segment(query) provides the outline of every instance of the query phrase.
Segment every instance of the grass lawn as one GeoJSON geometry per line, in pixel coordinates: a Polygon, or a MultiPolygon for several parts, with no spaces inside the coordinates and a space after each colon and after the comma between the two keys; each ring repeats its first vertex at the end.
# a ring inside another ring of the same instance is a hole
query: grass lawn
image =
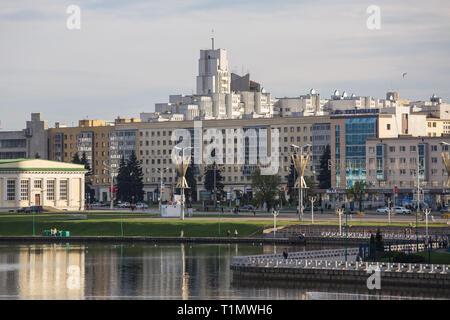
{"type": "MultiPolygon", "coordinates": [[[[433,264],[450,264],[450,252],[447,253],[443,252],[436,252],[436,250],[432,250],[430,256],[432,265],[433,264]]],[[[419,252],[418,255],[425,257],[427,264],[428,262],[428,251],[421,251],[423,252],[419,252]]]]}
{"type": "MultiPolygon", "coordinates": [[[[99,212],[84,214],[88,216],[88,220],[68,220],[68,215],[76,215],[72,213],[48,213],[35,215],[35,235],[41,235],[43,231],[52,228],[70,231],[70,236],[121,236],[121,220],[125,236],[162,236],[178,237],[182,229],[185,237],[218,237],[219,226],[217,218],[206,215],[195,218],[187,218],[183,221],[176,219],[159,218],[155,214],[123,213],[121,218],[120,212],[99,212]]],[[[227,215],[222,217],[220,224],[220,237],[226,237],[226,231],[230,230],[233,236],[236,228],[239,237],[262,236],[264,228],[270,228],[274,225],[272,219],[261,220],[260,217],[227,215]]],[[[29,236],[33,234],[33,214],[0,214],[0,236],[29,236]]],[[[354,221],[348,224],[352,226],[362,225],[375,227],[388,225],[383,222],[374,222],[354,221]]],[[[294,218],[290,220],[277,220],[277,226],[282,226],[296,224],[311,224],[307,222],[300,222],[294,218]]],[[[316,222],[315,225],[339,225],[334,221],[316,222]]],[[[392,223],[391,226],[408,226],[407,222],[402,223],[392,223]]],[[[428,226],[445,226],[445,224],[433,223],[428,226]]]]}
{"type": "MultiPolygon", "coordinates": [[[[147,214],[134,214],[128,213],[122,215],[122,221],[119,213],[110,213],[88,214],[88,220],[67,220],[68,214],[43,214],[35,215],[35,235],[42,235],[42,232],[51,228],[70,231],[71,236],[121,236],[121,220],[123,226],[124,236],[165,236],[174,237],[179,236],[182,229],[185,237],[214,237],[218,236],[219,225],[217,220],[195,219],[187,219],[183,221],[176,219],[165,219],[153,217],[147,214]]],[[[33,218],[31,214],[0,214],[0,236],[30,236],[33,232],[33,218]]],[[[220,236],[226,237],[226,231],[229,229],[234,237],[234,231],[236,228],[239,237],[258,236],[262,235],[263,229],[272,225],[269,221],[247,220],[238,220],[232,221],[228,220],[220,222],[220,236]]]]}

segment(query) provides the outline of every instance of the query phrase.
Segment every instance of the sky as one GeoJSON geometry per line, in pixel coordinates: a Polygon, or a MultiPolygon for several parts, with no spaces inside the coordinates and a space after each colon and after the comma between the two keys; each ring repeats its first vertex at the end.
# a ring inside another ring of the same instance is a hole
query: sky
{"type": "Polygon", "coordinates": [[[2,0],[0,7],[0,108],[1,130],[23,130],[31,112],[40,112],[51,128],[55,122],[76,126],[80,118],[112,120],[118,116],[139,118],[139,112],[154,112],[154,103],[167,102],[170,94],[195,94],[199,49],[210,49],[212,29],[214,33],[216,48],[227,49],[230,71],[240,74],[250,72],[252,79],[260,83],[273,97],[298,96],[314,88],[328,99],[335,89],[358,95],[384,98],[387,91],[398,90],[401,98],[416,100],[428,100],[433,93],[450,102],[450,2],[446,0],[415,1],[315,0],[231,0],[227,1],[207,0],[69,0],[2,0]],[[70,4],[80,6],[80,30],[68,30],[66,21],[72,16],[65,11],[70,4]],[[380,7],[380,30],[370,30],[366,24],[371,14],[366,11],[371,4],[380,7]]]}

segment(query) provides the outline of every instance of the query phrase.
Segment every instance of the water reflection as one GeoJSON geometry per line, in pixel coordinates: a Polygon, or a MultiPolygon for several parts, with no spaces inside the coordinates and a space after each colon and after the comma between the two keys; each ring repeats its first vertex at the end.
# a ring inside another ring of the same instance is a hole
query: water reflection
{"type": "MultiPolygon", "coordinates": [[[[4,244],[0,244],[0,299],[7,299],[314,299],[322,297],[326,292],[361,293],[351,288],[324,287],[317,284],[301,284],[234,281],[230,267],[232,256],[239,255],[273,253],[274,249],[280,254],[286,246],[274,247],[270,245],[264,246],[258,243],[250,245],[226,244],[216,245],[172,244],[102,244],[98,243],[78,244],[4,244]]],[[[289,251],[315,250],[322,247],[317,246],[287,247],[289,251]]]]}

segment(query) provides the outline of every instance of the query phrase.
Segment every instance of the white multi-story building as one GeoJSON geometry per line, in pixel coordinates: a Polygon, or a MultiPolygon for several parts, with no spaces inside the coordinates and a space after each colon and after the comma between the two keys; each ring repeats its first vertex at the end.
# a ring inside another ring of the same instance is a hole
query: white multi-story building
{"type": "Polygon", "coordinates": [[[197,77],[197,95],[208,95],[216,93],[230,93],[230,75],[228,71],[228,63],[226,50],[222,49],[214,49],[214,41],[213,44],[213,49],[200,50],[199,68],[199,74],[197,77]]]}
{"type": "Polygon", "coordinates": [[[212,49],[204,50],[200,50],[199,69],[199,73],[197,77],[197,94],[187,95],[169,95],[169,103],[159,103],[155,104],[155,114],[147,113],[141,113],[141,120],[144,122],[163,121],[186,120],[197,120],[255,118],[268,117],[273,117],[273,100],[270,95],[262,88],[260,84],[250,80],[250,75],[240,76],[236,74],[230,75],[228,71],[228,62],[225,49],[214,49],[214,41],[212,49]]]}

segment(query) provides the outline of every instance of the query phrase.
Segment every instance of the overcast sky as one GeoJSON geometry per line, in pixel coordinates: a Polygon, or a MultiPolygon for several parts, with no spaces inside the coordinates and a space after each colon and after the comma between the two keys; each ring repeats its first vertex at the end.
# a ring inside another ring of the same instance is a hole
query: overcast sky
{"type": "Polygon", "coordinates": [[[215,30],[216,46],[227,50],[230,70],[240,74],[249,71],[254,80],[260,82],[274,97],[293,96],[306,93],[311,88],[318,90],[324,98],[329,98],[334,89],[346,90],[349,94],[368,95],[384,99],[386,90],[399,90],[400,97],[426,101],[434,93],[450,102],[450,1],[408,1],[316,0],[312,1],[232,0],[225,1],[207,0],[171,0],[155,1],[133,0],[0,0],[0,118],[3,130],[23,129],[32,112],[40,112],[52,128],[56,120],[71,126],[82,118],[111,120],[117,117],[139,117],[140,111],[152,112],[156,102],[167,102],[169,94],[191,94],[195,90],[199,51],[210,47],[211,29],[215,30]],[[81,7],[81,30],[67,30],[66,23],[69,16],[65,11],[72,4],[81,7]],[[381,7],[381,30],[369,30],[366,25],[369,14],[365,11],[370,4],[381,7]]]}

